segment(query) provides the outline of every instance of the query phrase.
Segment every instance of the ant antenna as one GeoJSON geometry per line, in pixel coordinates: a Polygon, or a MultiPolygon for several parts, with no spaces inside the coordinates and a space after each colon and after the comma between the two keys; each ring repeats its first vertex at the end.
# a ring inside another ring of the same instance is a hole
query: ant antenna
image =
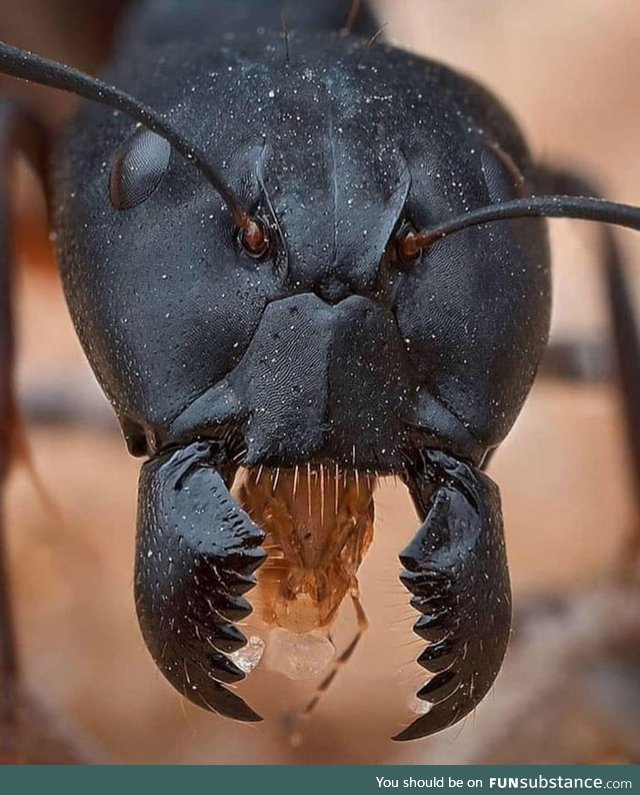
{"type": "Polygon", "coordinates": [[[251,218],[239,202],[231,189],[218,175],[201,150],[184,137],[182,133],[151,108],[120,89],[109,85],[74,68],[0,42],[0,72],[21,79],[75,94],[89,100],[115,109],[162,137],[181,155],[195,166],[215,189],[228,207],[237,226],[244,230],[251,222],[251,218]]]}
{"type": "Polygon", "coordinates": [[[592,197],[561,195],[542,195],[502,202],[478,208],[455,217],[431,228],[418,232],[409,232],[401,242],[403,256],[411,258],[428,248],[436,242],[460,230],[499,220],[514,219],[530,217],[568,218],[612,224],[640,231],[640,207],[608,201],[592,197]]]}

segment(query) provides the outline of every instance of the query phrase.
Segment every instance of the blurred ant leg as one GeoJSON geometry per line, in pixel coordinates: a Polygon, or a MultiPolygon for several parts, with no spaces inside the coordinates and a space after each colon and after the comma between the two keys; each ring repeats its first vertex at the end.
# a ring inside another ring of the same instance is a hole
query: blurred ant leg
{"type": "MultiPolygon", "coordinates": [[[[599,228],[600,244],[600,258],[609,311],[613,342],[613,371],[619,387],[634,499],[636,517],[631,531],[620,556],[618,571],[629,578],[637,576],[640,562],[640,329],[634,304],[632,283],[627,273],[623,252],[611,227],[602,224],[599,228]]],[[[549,170],[547,173],[555,191],[568,195],[599,196],[601,192],[588,180],[575,173],[549,170]]]]}
{"type": "Polygon", "coordinates": [[[13,103],[0,100],[0,762],[16,761],[19,751],[19,665],[11,602],[4,514],[4,488],[11,462],[16,430],[16,416],[13,380],[13,340],[12,285],[13,269],[11,259],[10,211],[9,188],[12,162],[18,151],[22,151],[43,174],[45,152],[44,137],[39,127],[13,103]]]}
{"type": "Polygon", "coordinates": [[[301,723],[309,719],[322,697],[327,691],[335,679],[339,671],[351,658],[369,625],[368,620],[360,599],[359,589],[357,583],[351,584],[350,595],[356,616],[357,626],[356,633],[344,650],[334,661],[330,671],[318,685],[314,695],[300,712],[293,719],[293,724],[290,736],[291,745],[297,746],[302,739],[301,730],[301,723]]]}
{"type": "Polygon", "coordinates": [[[21,414],[30,426],[55,426],[63,428],[85,428],[99,434],[112,435],[121,435],[120,427],[109,405],[96,388],[90,391],[86,389],[84,381],[79,378],[62,378],[54,380],[50,378],[30,384],[21,397],[21,414]]]}
{"type": "Polygon", "coordinates": [[[362,0],[352,0],[349,10],[347,18],[346,18],[343,30],[347,33],[351,33],[356,25],[357,20],[361,10],[362,4],[362,0]]]}
{"type": "Polygon", "coordinates": [[[614,353],[605,341],[595,341],[567,339],[552,340],[546,351],[538,373],[539,378],[558,380],[577,383],[594,384],[606,383],[612,380],[615,375],[614,353]]]}

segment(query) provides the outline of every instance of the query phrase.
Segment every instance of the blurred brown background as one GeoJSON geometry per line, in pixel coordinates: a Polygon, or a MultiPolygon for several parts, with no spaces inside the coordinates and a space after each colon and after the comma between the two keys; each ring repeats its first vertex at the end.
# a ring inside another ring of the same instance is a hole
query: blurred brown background
{"type": "MultiPolygon", "coordinates": [[[[42,208],[27,177],[18,192],[20,272],[18,290],[19,382],[22,399],[34,411],[70,391],[82,422],[76,427],[28,427],[34,465],[57,510],[43,503],[24,467],[16,468],[10,483],[8,513],[13,583],[24,677],[31,692],[56,716],[63,716],[90,758],[135,763],[376,763],[472,761],[480,734],[506,726],[514,708],[509,681],[517,680],[517,697],[542,706],[534,690],[541,676],[553,676],[549,654],[533,649],[529,669],[515,653],[511,676],[465,724],[434,740],[399,746],[384,739],[398,729],[421,674],[412,662],[421,647],[410,632],[413,615],[397,579],[397,554],[417,526],[405,490],[390,483],[381,488],[375,541],[362,570],[363,594],[373,626],[349,668],[341,674],[298,749],[290,748],[281,715],[303,692],[272,674],[256,671],[247,690],[273,719],[257,729],[225,722],[183,703],[156,671],[139,637],[132,595],[132,567],[138,462],[128,457],[76,342],[42,232],[42,208]]],[[[640,203],[640,157],[636,148],[640,127],[640,6],[631,0],[540,0],[535,4],[521,0],[391,0],[377,3],[387,36],[397,43],[450,64],[482,80],[515,112],[537,156],[594,173],[616,200],[640,203]]],[[[535,596],[575,594],[607,579],[635,522],[616,395],[610,386],[579,386],[542,382],[535,387],[523,414],[492,465],[492,475],[501,486],[516,604],[526,606],[535,596]]],[[[67,0],[2,0],[0,38],[93,69],[104,56],[116,4],[67,0]]],[[[583,224],[554,223],[556,291],[554,333],[597,338],[606,332],[606,318],[596,264],[590,252],[594,231],[583,224]]],[[[630,761],[611,740],[608,722],[581,743],[580,732],[590,721],[578,708],[566,733],[571,736],[563,761],[630,761]]],[[[70,101],[56,92],[12,86],[9,90],[30,96],[55,128],[69,111],[70,101]]],[[[631,254],[640,254],[640,245],[629,232],[622,239],[631,254]]],[[[541,745],[538,758],[517,757],[510,761],[555,761],[541,745]]],[[[570,634],[561,622],[552,630],[559,641],[570,634]]],[[[571,662],[558,665],[571,678],[571,662]]],[[[610,615],[615,623],[620,611],[615,605],[610,615]]]]}

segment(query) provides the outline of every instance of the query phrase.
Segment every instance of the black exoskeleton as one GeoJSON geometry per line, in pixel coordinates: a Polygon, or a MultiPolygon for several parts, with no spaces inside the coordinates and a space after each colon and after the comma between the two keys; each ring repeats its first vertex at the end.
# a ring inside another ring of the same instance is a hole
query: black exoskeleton
{"type": "Polygon", "coordinates": [[[236,656],[246,640],[236,624],[251,612],[256,576],[263,591],[263,621],[294,633],[328,629],[346,593],[358,604],[356,571],[371,539],[375,477],[396,473],[406,482],[423,524],[400,557],[403,582],[419,615],[414,630],[428,645],[417,661],[433,675],[417,696],[433,706],[396,737],[410,740],[444,729],[467,715],[487,693],[500,669],[510,632],[511,599],[498,489],[481,469],[518,417],[546,347],[550,313],[550,253],[544,216],[578,217],[640,228],[638,209],[590,198],[539,195],[546,173],[533,161],[515,123],[497,100],[479,85],[449,68],[370,39],[376,27],[365,9],[352,36],[339,31],[351,3],[292,3],[283,33],[279,2],[217,3],[148,0],[133,8],[104,83],[2,44],[0,71],[81,94],[88,99],[56,152],[52,203],[61,272],[72,317],[95,374],[119,417],[131,454],[148,457],[140,477],[135,591],[139,619],[148,648],[165,677],[193,703],[240,721],[260,718],[231,687],[246,676],[236,656]],[[230,493],[240,465],[249,473],[240,498],[230,493]]]}

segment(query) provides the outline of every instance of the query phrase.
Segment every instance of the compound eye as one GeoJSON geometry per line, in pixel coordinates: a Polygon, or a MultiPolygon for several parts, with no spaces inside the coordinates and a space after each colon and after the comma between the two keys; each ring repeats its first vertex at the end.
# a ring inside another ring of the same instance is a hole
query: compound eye
{"type": "Polygon", "coordinates": [[[264,260],[271,254],[272,248],[272,239],[269,227],[265,221],[257,216],[249,219],[244,227],[239,230],[239,241],[241,246],[247,255],[253,259],[258,260],[264,260]]]}
{"type": "Polygon", "coordinates": [[[130,209],[146,200],[157,188],[167,170],[171,153],[171,146],[165,139],[143,127],[141,127],[121,145],[116,154],[110,176],[110,198],[113,206],[120,210],[130,209]]]}

